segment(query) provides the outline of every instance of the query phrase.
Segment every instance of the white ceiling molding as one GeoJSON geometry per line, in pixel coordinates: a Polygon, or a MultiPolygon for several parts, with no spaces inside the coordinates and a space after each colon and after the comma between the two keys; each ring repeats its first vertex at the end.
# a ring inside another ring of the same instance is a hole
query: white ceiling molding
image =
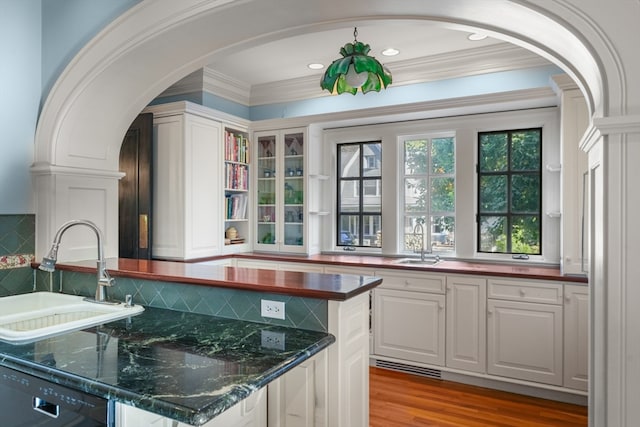
{"type": "MultiPolygon", "coordinates": [[[[549,61],[529,51],[508,43],[500,44],[436,55],[404,61],[399,61],[388,65],[393,75],[393,85],[396,86],[490,73],[551,65],[549,61]]],[[[331,95],[320,89],[320,75],[256,85],[251,88],[251,106],[294,101],[331,95]]]]}
{"type": "Polygon", "coordinates": [[[399,122],[466,115],[539,108],[557,107],[558,101],[556,94],[550,87],[537,88],[438,100],[363,109],[289,118],[278,118],[251,122],[250,127],[252,131],[272,130],[286,128],[300,127],[315,124],[322,128],[329,128],[366,125],[377,123],[399,122]]]}
{"type": "MultiPolygon", "coordinates": [[[[395,86],[506,71],[550,65],[549,61],[527,50],[508,43],[492,45],[409,60],[395,62],[388,65],[392,72],[395,86]]],[[[210,68],[206,67],[181,80],[166,90],[161,96],[177,95],[204,91],[246,106],[250,106],[289,102],[326,96],[331,96],[320,88],[321,74],[299,78],[272,82],[252,86],[231,77],[222,74],[210,68]]]]}
{"type": "Polygon", "coordinates": [[[171,86],[161,93],[158,97],[166,97],[182,95],[192,93],[202,92],[203,88],[203,69],[199,69],[180,80],[171,86]]]}
{"type": "Polygon", "coordinates": [[[224,75],[208,67],[205,66],[203,76],[203,91],[222,97],[246,106],[252,105],[250,97],[251,91],[251,86],[232,77],[224,75]]]}

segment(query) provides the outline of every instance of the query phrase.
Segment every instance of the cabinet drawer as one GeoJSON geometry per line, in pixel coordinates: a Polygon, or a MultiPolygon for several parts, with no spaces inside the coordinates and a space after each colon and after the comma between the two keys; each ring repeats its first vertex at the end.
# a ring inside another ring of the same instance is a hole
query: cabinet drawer
{"type": "Polygon", "coordinates": [[[531,302],[549,304],[562,304],[563,292],[563,288],[561,284],[556,284],[545,282],[526,282],[503,280],[493,279],[489,279],[487,295],[489,299],[499,299],[516,301],[531,302]]]}
{"type": "Polygon", "coordinates": [[[381,285],[382,288],[412,291],[417,292],[440,293],[445,293],[446,276],[435,274],[407,272],[400,273],[393,270],[377,270],[374,275],[380,277],[384,280],[381,285]]]}

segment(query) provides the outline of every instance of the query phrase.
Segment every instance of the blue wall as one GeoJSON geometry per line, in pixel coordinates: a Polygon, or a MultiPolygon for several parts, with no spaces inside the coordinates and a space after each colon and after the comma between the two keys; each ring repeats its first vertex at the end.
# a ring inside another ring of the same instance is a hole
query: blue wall
{"type": "Polygon", "coordinates": [[[80,50],[85,45],[103,28],[128,9],[142,0],[42,0],[42,76],[42,92],[45,96],[49,91],[66,66],[80,50]]]}
{"type": "Polygon", "coordinates": [[[34,137],[41,94],[40,87],[41,53],[41,17],[40,0],[0,0],[0,56],[2,60],[0,69],[0,214],[34,213],[31,189],[31,179],[29,169],[33,161],[34,137]]]}

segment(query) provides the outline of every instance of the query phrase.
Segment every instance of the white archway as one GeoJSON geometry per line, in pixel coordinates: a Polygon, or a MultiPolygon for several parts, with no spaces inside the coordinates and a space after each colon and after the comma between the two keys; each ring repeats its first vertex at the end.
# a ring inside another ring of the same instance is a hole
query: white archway
{"type": "Polygon", "coordinates": [[[102,31],[79,52],[57,81],[47,99],[37,127],[34,171],[37,201],[36,252],[42,254],[58,223],[80,214],[85,203],[77,203],[77,197],[88,197],[94,210],[90,216],[105,228],[108,255],[116,253],[117,219],[114,206],[117,199],[118,157],[122,137],[134,117],[160,92],[182,77],[204,66],[216,55],[225,51],[355,21],[389,19],[420,19],[440,22],[444,25],[481,28],[499,37],[532,50],[562,67],[581,87],[596,118],[612,109],[620,111],[625,104],[610,106],[609,99],[622,99],[625,92],[617,60],[590,21],[557,3],[551,3],[559,10],[543,10],[526,7],[522,2],[503,0],[451,0],[447,2],[416,0],[397,2],[358,0],[343,2],[336,0],[255,0],[243,1],[221,0],[148,0],[139,3],[102,31]],[[105,188],[102,193],[68,187],[72,176],[84,176],[91,188],[105,188]],[[574,28],[566,27],[568,21],[574,23],[574,28]]]}
{"type": "MultiPolygon", "coordinates": [[[[89,217],[99,224],[105,233],[108,257],[117,255],[117,208],[118,154],[123,135],[134,117],[158,94],[172,83],[207,64],[214,56],[228,49],[254,45],[343,23],[377,19],[421,19],[440,22],[444,25],[480,28],[496,36],[531,50],[559,65],[577,82],[585,95],[592,113],[592,120],[626,114],[625,71],[610,42],[596,23],[566,0],[529,1],[525,0],[410,0],[399,2],[379,0],[182,0],[144,0],[100,32],[73,60],[55,84],[45,103],[37,128],[35,163],[33,167],[36,189],[36,253],[42,256],[57,226],[66,220],[80,216],[89,217]]],[[[80,248],[72,256],[94,249],[80,248]]],[[[599,390],[603,393],[609,385],[599,384],[599,390]]]]}

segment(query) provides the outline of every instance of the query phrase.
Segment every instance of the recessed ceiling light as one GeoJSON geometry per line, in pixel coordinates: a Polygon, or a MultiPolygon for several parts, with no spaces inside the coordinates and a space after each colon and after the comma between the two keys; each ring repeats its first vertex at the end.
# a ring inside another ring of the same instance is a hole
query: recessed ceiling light
{"type": "Polygon", "coordinates": [[[380,53],[385,56],[394,56],[399,54],[400,52],[400,51],[394,48],[387,48],[380,53]]]}
{"type": "Polygon", "coordinates": [[[486,39],[488,37],[486,34],[478,33],[472,33],[468,35],[468,40],[474,41],[478,41],[486,39]]]}
{"type": "Polygon", "coordinates": [[[324,65],[320,63],[310,63],[309,65],[308,63],[308,68],[315,70],[318,70],[324,68],[324,65]]]}

